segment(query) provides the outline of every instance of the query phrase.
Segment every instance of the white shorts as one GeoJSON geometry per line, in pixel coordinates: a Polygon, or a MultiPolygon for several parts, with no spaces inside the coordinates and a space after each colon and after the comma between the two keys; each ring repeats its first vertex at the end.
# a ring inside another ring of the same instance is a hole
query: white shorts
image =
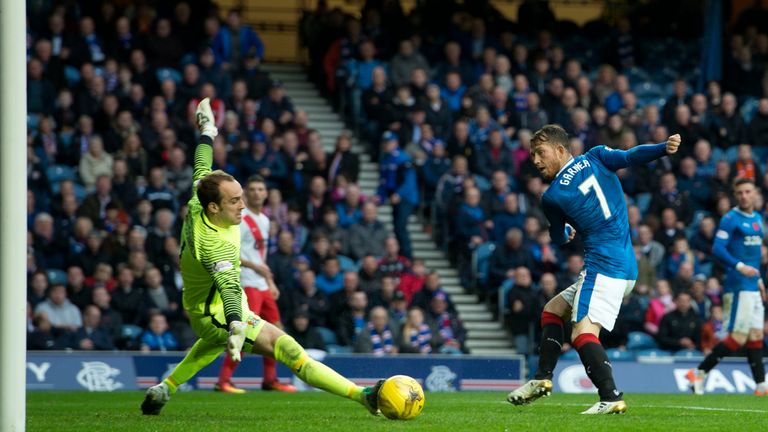
{"type": "Polygon", "coordinates": [[[559,294],[572,308],[572,322],[579,322],[585,317],[589,317],[592,322],[600,325],[608,331],[612,331],[624,297],[630,294],[635,284],[635,280],[628,280],[612,278],[598,273],[585,271],[581,272],[579,279],[572,285],[559,294]]]}
{"type": "Polygon", "coordinates": [[[734,332],[748,334],[751,329],[763,329],[764,307],[760,293],[757,291],[741,291],[737,293],[727,293],[723,295],[723,326],[729,333],[734,332]]]}

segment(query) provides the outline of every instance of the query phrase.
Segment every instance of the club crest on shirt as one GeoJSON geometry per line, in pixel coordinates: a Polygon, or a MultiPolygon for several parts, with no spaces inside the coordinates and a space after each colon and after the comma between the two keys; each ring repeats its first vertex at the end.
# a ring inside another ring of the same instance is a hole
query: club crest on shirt
{"type": "Polygon", "coordinates": [[[759,231],[760,227],[758,223],[759,222],[754,222],[752,223],[752,227],[755,231],[759,231]]]}
{"type": "Polygon", "coordinates": [[[214,263],[214,264],[212,268],[214,273],[227,270],[232,268],[233,264],[229,261],[221,261],[214,263]]]}

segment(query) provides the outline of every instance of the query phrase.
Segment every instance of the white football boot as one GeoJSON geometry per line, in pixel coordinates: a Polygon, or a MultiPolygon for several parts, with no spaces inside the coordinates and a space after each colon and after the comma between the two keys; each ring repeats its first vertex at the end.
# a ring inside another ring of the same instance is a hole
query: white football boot
{"type": "Polygon", "coordinates": [[[697,369],[692,369],[685,375],[689,382],[692,390],[694,394],[699,395],[704,395],[705,391],[704,385],[707,374],[703,370],[697,369]]]}
{"type": "Polygon", "coordinates": [[[199,102],[196,111],[196,120],[201,134],[214,138],[218,135],[218,131],[215,125],[215,120],[210,106],[210,102],[209,98],[205,98],[199,102]]]}
{"type": "Polygon", "coordinates": [[[151,387],[147,390],[144,401],[141,406],[142,413],[145,415],[158,415],[163,407],[170,399],[170,390],[167,384],[161,381],[161,383],[151,387]]]}
{"type": "Polygon", "coordinates": [[[762,382],[757,384],[754,393],[757,396],[764,396],[768,395],[768,385],[766,382],[762,382]]]}
{"type": "Polygon", "coordinates": [[[609,402],[603,401],[598,402],[591,407],[587,410],[582,412],[581,414],[593,415],[600,414],[621,414],[626,413],[627,409],[628,409],[627,404],[622,400],[609,402]]]}
{"type": "Polygon", "coordinates": [[[551,380],[546,379],[542,380],[531,380],[522,386],[509,393],[507,397],[508,402],[514,405],[526,405],[531,403],[541,397],[547,397],[551,395],[553,385],[551,380]]]}

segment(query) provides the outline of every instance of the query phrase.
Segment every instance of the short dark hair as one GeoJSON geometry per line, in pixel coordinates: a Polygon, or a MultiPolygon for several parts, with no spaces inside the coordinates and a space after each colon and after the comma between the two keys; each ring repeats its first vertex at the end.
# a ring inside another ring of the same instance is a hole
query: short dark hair
{"type": "Polygon", "coordinates": [[[547,124],[537,131],[535,133],[531,139],[531,148],[534,148],[536,145],[543,144],[549,145],[553,147],[561,145],[570,152],[570,140],[568,134],[563,127],[557,124],[547,124]]]}
{"type": "Polygon", "coordinates": [[[261,175],[255,174],[254,174],[247,179],[246,183],[246,187],[252,183],[261,183],[265,185],[266,187],[266,180],[261,175]]]}
{"type": "Polygon", "coordinates": [[[228,181],[236,181],[233,176],[221,170],[215,170],[200,179],[197,189],[197,196],[204,210],[205,211],[210,203],[220,204],[222,199],[220,188],[221,183],[228,181]]]}
{"type": "Polygon", "coordinates": [[[745,184],[751,184],[749,185],[755,186],[755,182],[751,179],[746,177],[739,177],[735,178],[732,184],[733,191],[734,190],[738,187],[745,184]]]}

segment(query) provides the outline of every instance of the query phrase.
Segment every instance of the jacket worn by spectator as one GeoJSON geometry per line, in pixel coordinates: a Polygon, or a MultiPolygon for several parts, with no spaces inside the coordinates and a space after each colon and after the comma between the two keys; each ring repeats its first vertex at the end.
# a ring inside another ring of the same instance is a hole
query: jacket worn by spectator
{"type": "Polygon", "coordinates": [[[661,348],[667,350],[676,351],[687,348],[680,344],[680,339],[684,338],[688,338],[692,340],[696,347],[700,347],[701,327],[701,321],[699,316],[695,313],[693,309],[689,309],[686,313],[679,310],[674,310],[664,315],[659,326],[658,340],[661,348]]]}
{"type": "Polygon", "coordinates": [[[406,152],[397,149],[392,152],[385,155],[380,162],[380,183],[377,192],[381,202],[386,202],[391,194],[397,193],[402,200],[415,205],[419,203],[419,196],[416,172],[412,159],[406,152]]]}
{"type": "Polygon", "coordinates": [[[360,259],[367,255],[372,255],[378,257],[384,255],[384,244],[386,239],[389,235],[385,226],[379,221],[368,222],[361,220],[349,228],[347,251],[347,255],[354,259],[360,259]]]}

